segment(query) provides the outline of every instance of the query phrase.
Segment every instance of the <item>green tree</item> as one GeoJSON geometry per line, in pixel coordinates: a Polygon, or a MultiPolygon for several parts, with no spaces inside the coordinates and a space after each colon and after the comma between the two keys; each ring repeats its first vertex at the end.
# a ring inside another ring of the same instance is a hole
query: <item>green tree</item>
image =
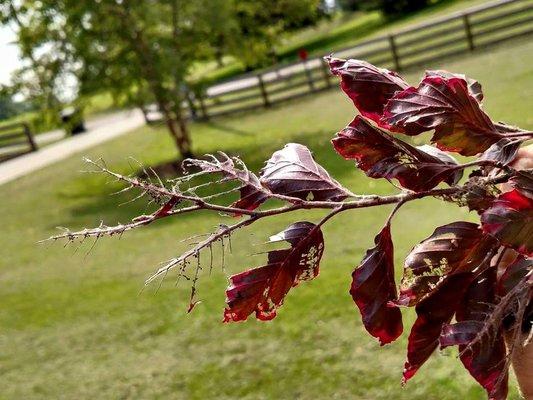
{"type": "Polygon", "coordinates": [[[24,58],[28,60],[26,72],[19,75],[21,86],[43,100],[43,109],[52,110],[59,108],[58,95],[64,94],[64,76],[75,77],[78,83],[77,94],[82,98],[104,91],[112,93],[115,98],[126,103],[141,106],[149,102],[155,102],[181,156],[188,157],[192,155],[191,138],[182,105],[186,102],[186,82],[191,69],[197,62],[215,58],[221,60],[224,54],[232,54],[250,67],[266,62],[271,56],[275,45],[284,31],[294,29],[315,21],[318,11],[320,0],[146,0],[19,0],[16,4],[9,0],[1,0],[4,21],[17,24],[18,39],[24,58]]]}
{"type": "Polygon", "coordinates": [[[209,56],[208,36],[210,32],[204,12],[211,0],[182,1],[178,0],[104,0],[97,2],[90,0],[22,0],[15,6],[11,2],[3,0],[4,20],[18,24],[18,38],[25,58],[36,60],[32,65],[40,64],[46,73],[54,73],[53,85],[49,79],[39,79],[34,86],[39,88],[52,87],[57,90],[59,78],[67,73],[76,77],[79,85],[79,95],[86,96],[98,92],[109,91],[116,97],[133,104],[142,105],[152,100],[156,103],[181,156],[188,157],[192,155],[190,135],[182,105],[185,97],[184,86],[188,70],[193,63],[209,56]],[[49,57],[53,55],[55,63],[43,63],[34,56],[41,53],[49,57]],[[42,52],[43,47],[52,50],[42,52]]]}
{"type": "Polygon", "coordinates": [[[248,70],[258,66],[276,62],[275,47],[286,32],[290,32],[315,23],[323,14],[320,8],[321,4],[320,0],[227,0],[225,6],[229,9],[226,28],[225,52],[242,62],[248,70]]]}
{"type": "Polygon", "coordinates": [[[341,9],[348,11],[365,10],[381,10],[384,15],[390,16],[399,15],[419,10],[430,5],[430,0],[338,0],[337,3],[341,9]]]}
{"type": "Polygon", "coordinates": [[[58,23],[53,14],[48,13],[45,5],[37,1],[33,2],[4,0],[0,0],[0,19],[3,24],[10,24],[17,32],[17,40],[23,64],[12,76],[12,91],[18,92],[40,112],[39,123],[49,126],[59,121],[59,112],[61,108],[60,94],[65,83],[63,78],[68,74],[66,67],[71,64],[71,58],[58,23]]]}

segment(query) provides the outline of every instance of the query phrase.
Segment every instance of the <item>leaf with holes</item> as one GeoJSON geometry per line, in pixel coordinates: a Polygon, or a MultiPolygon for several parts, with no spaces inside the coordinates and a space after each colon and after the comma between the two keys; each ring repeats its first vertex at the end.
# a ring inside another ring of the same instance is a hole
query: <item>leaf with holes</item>
{"type": "Polygon", "coordinates": [[[331,72],[341,78],[341,88],[353,102],[360,114],[374,121],[384,128],[389,129],[390,125],[382,122],[381,118],[385,104],[395,93],[404,90],[410,86],[399,75],[386,69],[378,68],[373,65],[361,60],[346,60],[330,57],[326,57],[330,67],[331,72]]]}
{"type": "Polygon", "coordinates": [[[283,240],[289,242],[291,247],[287,249],[268,251],[268,264],[263,266],[245,271],[230,277],[230,285],[226,292],[227,307],[224,311],[224,322],[239,321],[246,320],[249,315],[255,312],[257,320],[270,320],[276,316],[276,311],[283,303],[284,299],[291,287],[297,286],[300,282],[310,280],[317,276],[319,272],[319,263],[323,253],[324,245],[323,235],[319,227],[309,222],[298,222],[270,238],[271,242],[283,240]]]}
{"type": "Polygon", "coordinates": [[[444,283],[451,275],[474,271],[487,266],[491,259],[490,255],[497,249],[497,241],[482,232],[478,225],[473,223],[459,221],[436,228],[432,235],[413,248],[405,260],[404,273],[400,287],[400,294],[397,303],[404,306],[412,306],[416,304],[427,295],[444,283]]]}
{"type": "Polygon", "coordinates": [[[533,255],[533,198],[528,197],[519,190],[515,189],[511,191],[504,193],[496,199],[492,206],[483,212],[481,219],[483,230],[497,238],[503,244],[529,256],[533,255]]]}
{"type": "Polygon", "coordinates": [[[491,187],[487,187],[473,186],[470,190],[462,195],[459,201],[460,205],[466,205],[470,211],[475,211],[480,214],[490,207],[494,201],[498,192],[495,188],[491,187]]]}
{"type": "Polygon", "coordinates": [[[470,156],[483,152],[503,137],[486,114],[482,110],[479,103],[469,90],[467,81],[457,76],[444,76],[431,73],[425,76],[418,87],[410,87],[403,91],[396,94],[387,104],[384,110],[383,118],[385,122],[401,130],[408,135],[416,135],[429,130],[436,130],[432,139],[442,150],[458,152],[463,155],[470,156]]]}
{"type": "Polygon", "coordinates": [[[282,150],[276,151],[268,161],[262,170],[260,180],[262,184],[274,193],[299,198],[303,200],[312,200],[323,201],[327,200],[340,201],[350,196],[350,192],[344,188],[328,174],[326,170],[315,162],[311,153],[308,148],[300,144],[293,143],[289,143],[282,150]]]}
{"type": "Polygon", "coordinates": [[[496,268],[489,268],[481,274],[470,284],[463,299],[460,303],[456,312],[456,323],[445,326],[440,339],[441,347],[459,345],[460,359],[465,367],[487,392],[491,400],[506,400],[508,388],[508,372],[502,368],[505,364],[506,350],[503,335],[499,329],[495,332],[491,329],[486,329],[487,319],[493,306],[497,303],[496,294],[496,268]]]}
{"type": "Polygon", "coordinates": [[[359,167],[370,177],[375,178],[397,179],[402,187],[418,192],[431,189],[443,181],[451,185],[456,184],[462,176],[462,171],[456,169],[457,163],[451,156],[431,146],[414,147],[390,135],[384,131],[372,125],[362,117],[357,116],[347,127],[338,133],[332,141],[335,150],[346,159],[354,159],[359,167]]]}
{"type": "Polygon", "coordinates": [[[381,345],[392,342],[401,335],[403,328],[400,310],[387,304],[396,299],[397,295],[394,277],[393,246],[389,224],[387,224],[375,238],[375,247],[368,250],[360,265],[352,272],[352,282],[350,293],[361,313],[364,326],[371,335],[379,339],[381,345]]]}
{"type": "Polygon", "coordinates": [[[434,289],[431,293],[416,305],[417,318],[411,330],[408,340],[407,359],[404,366],[403,379],[404,383],[411,379],[439,345],[439,339],[443,326],[450,322],[458,306],[462,299],[463,294],[474,276],[469,272],[464,272],[449,276],[443,284],[434,289]]]}

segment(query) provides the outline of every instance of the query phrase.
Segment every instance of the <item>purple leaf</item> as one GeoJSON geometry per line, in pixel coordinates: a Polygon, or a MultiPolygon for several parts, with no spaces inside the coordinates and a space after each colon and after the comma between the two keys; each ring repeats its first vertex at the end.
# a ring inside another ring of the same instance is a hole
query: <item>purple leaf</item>
{"type": "Polygon", "coordinates": [[[501,139],[502,135],[497,130],[490,119],[481,109],[479,103],[469,90],[467,82],[462,78],[452,75],[448,77],[441,75],[430,74],[425,77],[417,88],[410,87],[403,91],[396,94],[387,104],[384,110],[383,117],[384,121],[410,135],[416,135],[426,131],[434,129],[435,133],[432,139],[441,150],[458,152],[463,155],[470,156],[484,151],[501,139]]]}
{"type": "Polygon", "coordinates": [[[483,96],[481,84],[477,81],[473,79],[467,77],[463,74],[452,73],[448,71],[442,70],[433,70],[429,71],[426,71],[425,76],[437,76],[445,79],[456,78],[461,79],[467,82],[469,94],[476,99],[480,104],[484,96],[483,96]]]}
{"type": "Polygon", "coordinates": [[[515,189],[511,191],[504,193],[496,199],[492,206],[483,212],[481,219],[483,230],[497,238],[502,244],[513,248],[521,253],[531,256],[533,253],[533,197],[528,197],[519,190],[515,189]]]}
{"type": "Polygon", "coordinates": [[[413,248],[405,260],[404,273],[400,287],[399,305],[411,306],[416,304],[427,295],[444,283],[452,275],[473,271],[486,265],[490,262],[490,255],[497,246],[497,241],[482,232],[478,225],[470,222],[455,222],[437,228],[432,235],[413,248]]]}
{"type": "Polygon", "coordinates": [[[469,272],[464,272],[449,276],[446,280],[421,301],[416,306],[417,318],[411,330],[408,340],[407,359],[404,366],[403,379],[404,383],[414,376],[417,371],[427,360],[438,346],[441,333],[443,326],[450,322],[458,306],[462,299],[462,296],[473,278],[473,274],[469,272]]]}
{"type": "Polygon", "coordinates": [[[290,226],[285,230],[271,237],[271,241],[285,240],[292,245],[289,249],[273,250],[268,252],[268,263],[263,266],[245,271],[230,277],[230,285],[226,291],[227,301],[227,306],[224,312],[224,322],[241,321],[246,320],[250,314],[255,312],[257,320],[270,320],[276,316],[276,311],[283,303],[285,297],[291,287],[296,286],[302,281],[311,280],[319,274],[319,263],[323,254],[324,242],[321,230],[315,225],[309,222],[298,222],[290,226]]]}
{"type": "Polygon", "coordinates": [[[375,178],[398,179],[401,186],[414,191],[423,191],[431,189],[443,181],[451,185],[456,184],[462,176],[462,171],[455,169],[457,162],[449,155],[431,146],[422,146],[417,148],[393,137],[384,131],[368,123],[364,118],[357,116],[347,127],[338,133],[332,141],[335,150],[346,159],[354,159],[359,167],[370,177],[375,178]]]}
{"type": "Polygon", "coordinates": [[[391,342],[401,335],[403,328],[400,309],[389,306],[389,302],[395,300],[397,295],[394,278],[393,245],[390,232],[390,227],[388,223],[375,238],[375,247],[368,250],[362,262],[353,272],[350,293],[361,313],[364,326],[371,335],[379,339],[381,346],[391,342]]]}
{"type": "Polygon", "coordinates": [[[336,201],[340,201],[350,196],[350,192],[341,186],[338,182],[331,178],[325,169],[315,162],[311,153],[308,148],[300,144],[289,143],[282,150],[276,151],[268,161],[262,170],[260,180],[262,184],[274,193],[282,195],[294,197],[304,200],[312,200],[323,201],[327,200],[336,201]]]}
{"type": "Polygon", "coordinates": [[[497,291],[499,296],[504,296],[512,290],[533,268],[533,259],[522,255],[518,255],[514,261],[506,267],[504,272],[499,279],[498,284],[498,289],[497,291]]]}
{"type": "Polygon", "coordinates": [[[518,150],[523,142],[523,140],[518,139],[509,139],[503,138],[489,147],[480,157],[480,160],[484,160],[495,161],[504,165],[510,164],[515,158],[517,154],[518,150]]]}
{"type": "Polygon", "coordinates": [[[378,68],[373,65],[361,60],[345,60],[329,57],[325,57],[329,64],[331,72],[341,78],[341,88],[353,102],[360,114],[372,120],[381,126],[386,129],[390,128],[389,124],[382,123],[381,118],[385,104],[397,92],[405,89],[410,86],[400,76],[395,73],[385,69],[378,68]]]}
{"type": "Polygon", "coordinates": [[[507,370],[503,369],[506,357],[506,348],[501,331],[493,332],[489,329],[486,333],[483,329],[488,321],[487,312],[490,312],[490,305],[496,303],[495,291],[496,281],[496,268],[489,268],[477,277],[470,285],[456,312],[456,320],[459,322],[445,329],[453,332],[456,337],[462,339],[465,343],[458,342],[461,361],[465,367],[487,392],[491,400],[505,400],[507,396],[507,370]],[[466,342],[467,336],[471,336],[470,341],[466,342]],[[467,350],[466,345],[470,345],[467,350]]]}

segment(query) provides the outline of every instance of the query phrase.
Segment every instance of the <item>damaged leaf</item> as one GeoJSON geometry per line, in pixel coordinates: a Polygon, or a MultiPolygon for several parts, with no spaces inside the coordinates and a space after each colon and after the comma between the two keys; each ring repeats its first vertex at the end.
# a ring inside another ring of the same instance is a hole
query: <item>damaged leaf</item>
{"type": "Polygon", "coordinates": [[[298,222],[290,226],[285,230],[272,237],[271,241],[285,240],[292,246],[287,249],[268,251],[268,264],[263,266],[245,271],[230,277],[230,285],[226,291],[226,300],[227,306],[224,312],[224,322],[241,321],[246,320],[250,314],[255,312],[256,318],[263,321],[273,319],[276,315],[276,311],[283,303],[284,299],[291,287],[297,286],[300,282],[310,280],[317,276],[319,272],[319,265],[324,249],[324,242],[321,230],[315,225],[309,222],[298,222]]]}

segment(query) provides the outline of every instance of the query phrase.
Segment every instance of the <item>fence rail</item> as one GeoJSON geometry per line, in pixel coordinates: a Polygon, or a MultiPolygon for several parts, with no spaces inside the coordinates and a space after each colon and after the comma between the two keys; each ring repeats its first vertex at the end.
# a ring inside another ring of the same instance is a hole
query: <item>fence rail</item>
{"type": "Polygon", "coordinates": [[[23,154],[37,150],[37,146],[34,140],[30,129],[27,123],[22,122],[20,123],[16,123],[0,126],[0,162],[5,161],[23,154]]]}
{"type": "MultiPolygon", "coordinates": [[[[336,51],[335,56],[345,58],[358,58],[389,69],[400,70],[493,45],[511,39],[528,36],[533,33],[533,0],[502,0],[475,7],[387,35],[380,36],[363,42],[358,45],[336,51]]],[[[328,67],[320,56],[309,60],[271,69],[255,75],[250,75],[208,88],[191,95],[187,104],[191,118],[203,119],[256,109],[303,96],[330,88],[332,83],[328,67]]]]}

